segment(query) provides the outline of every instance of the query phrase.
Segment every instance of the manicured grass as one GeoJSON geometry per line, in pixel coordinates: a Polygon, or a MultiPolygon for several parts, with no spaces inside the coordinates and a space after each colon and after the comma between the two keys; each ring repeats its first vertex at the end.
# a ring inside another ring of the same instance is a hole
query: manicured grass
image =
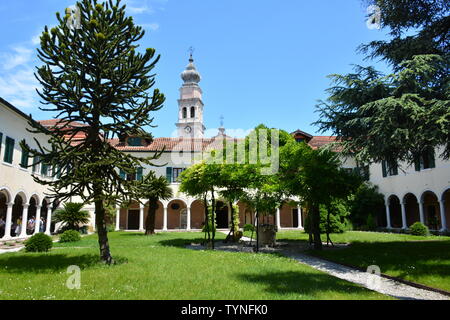
{"type": "MultiPolygon", "coordinates": [[[[15,253],[0,255],[0,299],[181,299],[223,299],[227,300],[240,299],[250,300],[263,299],[389,299],[389,297],[370,291],[348,282],[332,277],[289,259],[275,255],[202,251],[189,250],[184,248],[185,243],[199,242],[203,234],[195,233],[164,233],[151,237],[130,233],[110,233],[110,240],[113,256],[120,262],[115,266],[106,266],[98,263],[98,248],[96,235],[89,236],[74,244],[56,244],[50,253],[45,254],[15,253]],[[70,275],[66,271],[69,265],[77,265],[81,267],[81,290],[69,290],[66,286],[66,282],[70,275]]],[[[219,239],[225,237],[218,234],[219,239]]]]}
{"type": "MultiPolygon", "coordinates": [[[[450,291],[450,237],[420,237],[402,234],[395,234],[364,232],[347,232],[343,234],[334,234],[330,237],[336,243],[351,243],[350,248],[326,250],[321,252],[309,251],[310,254],[325,258],[336,262],[359,267],[365,269],[371,265],[378,265],[383,273],[432,287],[450,291]]],[[[307,241],[309,236],[301,231],[283,231],[276,235],[279,240],[298,240],[307,241]]],[[[324,242],[327,237],[323,236],[324,242]]]]}

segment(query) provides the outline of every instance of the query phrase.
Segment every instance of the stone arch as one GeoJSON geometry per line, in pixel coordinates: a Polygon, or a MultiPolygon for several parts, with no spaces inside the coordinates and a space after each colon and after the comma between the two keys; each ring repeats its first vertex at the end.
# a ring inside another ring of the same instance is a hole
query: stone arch
{"type": "Polygon", "coordinates": [[[241,201],[238,201],[237,204],[239,210],[240,226],[241,227],[242,227],[247,224],[252,224],[252,226],[255,222],[255,219],[253,210],[245,203],[241,201]]]}
{"type": "Polygon", "coordinates": [[[173,199],[168,203],[167,210],[168,214],[167,215],[167,223],[168,229],[185,229],[187,225],[187,201],[180,199],[173,199]]]}
{"type": "Polygon", "coordinates": [[[12,192],[8,189],[10,188],[4,187],[0,187],[0,195],[3,194],[6,199],[6,203],[12,203],[10,202],[14,199],[12,199],[12,192]]]}
{"type": "Polygon", "coordinates": [[[441,197],[441,201],[443,201],[444,205],[445,214],[447,225],[447,229],[449,229],[450,217],[450,185],[446,190],[442,192],[441,197]]]}
{"type": "Polygon", "coordinates": [[[419,202],[416,196],[412,193],[406,193],[402,199],[405,206],[407,227],[409,227],[415,223],[416,222],[420,222],[420,215],[419,202]]]}
{"type": "Polygon", "coordinates": [[[402,216],[401,205],[399,197],[396,195],[390,195],[387,201],[387,205],[388,205],[390,210],[390,214],[391,226],[394,228],[402,228],[403,225],[402,220],[402,216]]]}
{"type": "MultiPolygon", "coordinates": [[[[164,211],[164,204],[160,201],[158,200],[156,204],[155,221],[155,230],[161,230],[163,229],[164,211]]],[[[144,229],[145,227],[149,212],[149,202],[146,202],[144,210],[144,229]]]]}
{"type": "Polygon", "coordinates": [[[194,229],[202,229],[204,225],[205,217],[205,209],[204,202],[201,200],[196,199],[198,200],[195,200],[190,203],[191,217],[191,228],[194,229]]]}
{"type": "Polygon", "coordinates": [[[421,198],[421,202],[423,203],[423,207],[425,220],[425,224],[432,230],[438,230],[442,227],[441,221],[440,208],[439,199],[437,195],[433,191],[427,190],[422,193],[421,198]]]}
{"type": "Polygon", "coordinates": [[[10,199],[10,193],[5,189],[1,189],[0,192],[0,219],[2,219],[2,227],[0,227],[0,238],[2,238],[5,234],[5,229],[3,223],[6,223],[7,207],[11,200],[10,199]]]}
{"type": "Polygon", "coordinates": [[[22,192],[18,192],[14,200],[14,202],[12,210],[11,227],[11,237],[17,237],[20,235],[19,228],[21,227],[22,223],[24,204],[27,204],[26,199],[26,195],[22,192]]]}
{"type": "Polygon", "coordinates": [[[296,211],[298,208],[297,206],[293,206],[290,202],[295,201],[291,199],[285,199],[280,207],[280,226],[283,228],[291,228],[298,227],[298,215],[296,211]]]}
{"type": "Polygon", "coordinates": [[[220,229],[228,229],[229,225],[229,217],[228,206],[226,202],[227,201],[221,200],[220,199],[216,201],[216,211],[215,209],[217,228],[220,229]]]}

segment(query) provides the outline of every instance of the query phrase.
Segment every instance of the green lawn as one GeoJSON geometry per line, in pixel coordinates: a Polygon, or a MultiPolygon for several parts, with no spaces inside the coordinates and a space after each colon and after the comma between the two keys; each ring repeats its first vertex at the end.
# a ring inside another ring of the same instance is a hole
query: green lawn
{"type": "Polygon", "coordinates": [[[98,253],[96,235],[86,237],[81,241],[72,245],[58,244],[48,254],[13,253],[0,255],[0,299],[181,299],[223,299],[227,300],[240,299],[250,300],[261,299],[388,299],[390,298],[325,274],[286,258],[275,255],[201,251],[194,251],[183,248],[184,244],[199,241],[202,235],[198,233],[165,233],[152,237],[129,233],[110,233],[110,241],[113,255],[120,262],[116,265],[109,267],[98,263],[98,253]],[[69,265],[78,265],[82,269],[80,290],[69,290],[65,285],[69,275],[66,271],[69,265]]]}
{"type": "MultiPolygon", "coordinates": [[[[450,291],[450,237],[418,237],[410,235],[366,232],[347,232],[343,234],[334,234],[330,237],[336,243],[352,243],[349,248],[319,252],[309,251],[310,254],[349,265],[357,266],[364,269],[371,265],[376,265],[380,266],[382,273],[429,286],[450,291]]],[[[285,240],[298,240],[307,241],[309,235],[299,231],[282,231],[277,234],[277,238],[281,241],[285,240]]],[[[322,236],[324,242],[327,236],[322,236]]]]}

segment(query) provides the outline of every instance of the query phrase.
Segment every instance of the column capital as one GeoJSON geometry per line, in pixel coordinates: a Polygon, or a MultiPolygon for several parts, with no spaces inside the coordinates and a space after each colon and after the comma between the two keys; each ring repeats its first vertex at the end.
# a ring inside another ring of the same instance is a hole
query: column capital
{"type": "Polygon", "coordinates": [[[13,204],[15,203],[11,202],[6,204],[8,208],[11,208],[15,205],[13,204]]]}
{"type": "Polygon", "coordinates": [[[28,204],[23,204],[23,209],[28,209],[30,205],[28,204]]]}

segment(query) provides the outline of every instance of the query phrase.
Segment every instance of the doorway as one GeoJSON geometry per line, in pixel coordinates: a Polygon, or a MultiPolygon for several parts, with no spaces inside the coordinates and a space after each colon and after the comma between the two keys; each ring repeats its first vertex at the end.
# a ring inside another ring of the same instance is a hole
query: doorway
{"type": "Polygon", "coordinates": [[[130,230],[139,230],[139,221],[140,211],[138,210],[128,210],[128,224],[127,229],[130,230]]]}

